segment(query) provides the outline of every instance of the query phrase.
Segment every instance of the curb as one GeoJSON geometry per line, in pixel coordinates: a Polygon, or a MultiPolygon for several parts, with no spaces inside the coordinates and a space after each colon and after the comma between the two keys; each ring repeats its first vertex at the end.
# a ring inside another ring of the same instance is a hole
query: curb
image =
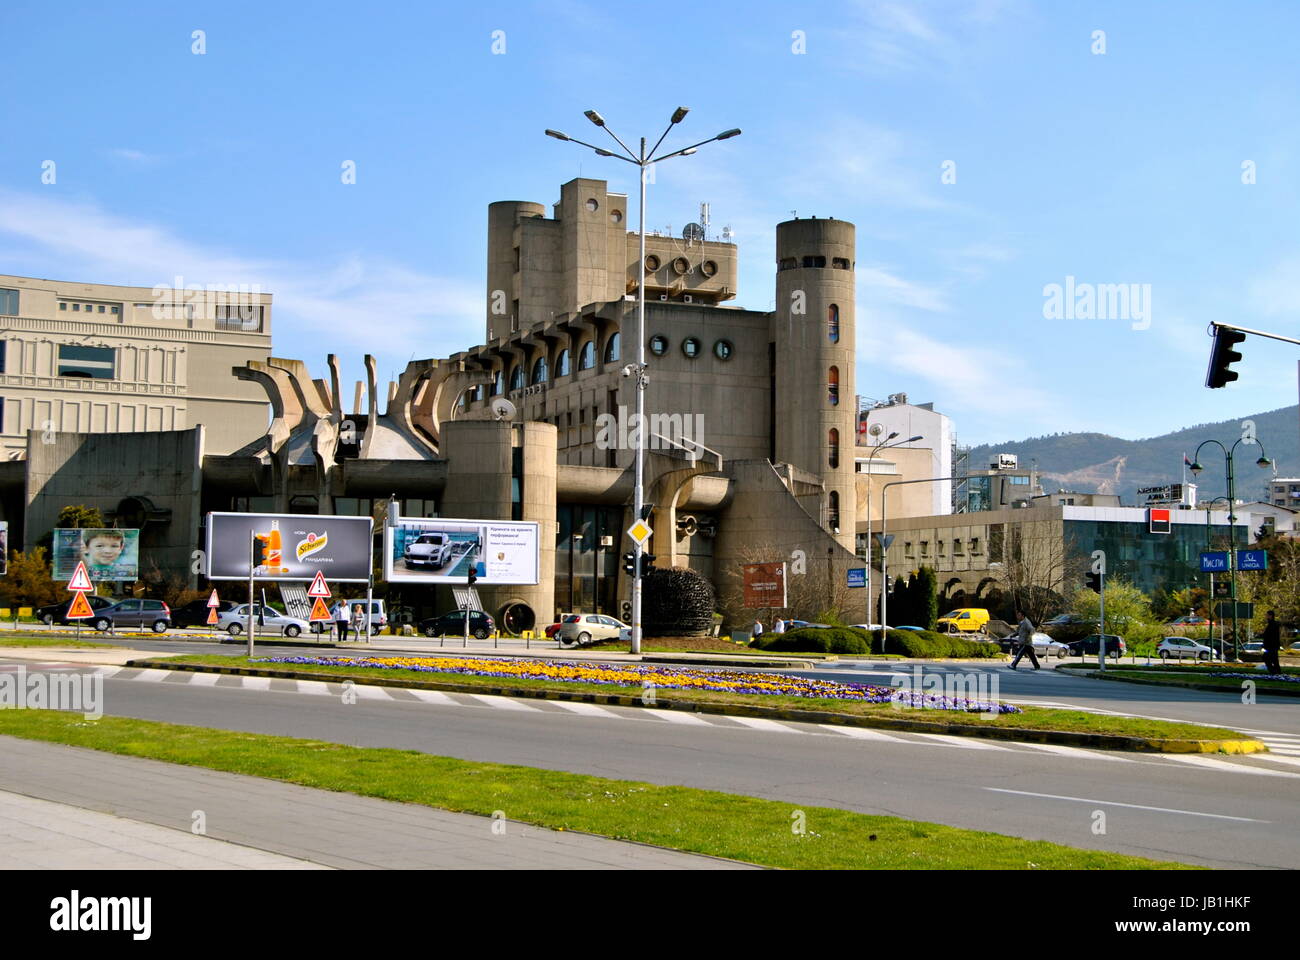
{"type": "MultiPolygon", "coordinates": [[[[1142,677],[1132,677],[1110,672],[1092,671],[1084,674],[1091,678],[1138,684],[1180,688],[1236,695],[1240,693],[1240,686],[1218,685],[1173,679],[1168,680],[1142,677]]],[[[1300,697],[1300,684],[1296,688],[1278,687],[1257,687],[1256,694],[1275,695],[1286,697],[1300,697]]]]}
{"type": "Polygon", "coordinates": [[[562,701],[771,719],[811,723],[898,730],[906,732],[943,734],[1137,752],[1246,754],[1267,751],[1266,744],[1256,740],[1186,740],[1134,737],[1112,734],[1008,728],[942,723],[881,716],[864,717],[816,710],[657,699],[652,707],[637,696],[500,687],[450,682],[418,681],[398,677],[380,683],[295,670],[277,670],[243,667],[222,667],[145,659],[128,661],[125,667],[264,677],[274,679],[304,679],[340,684],[349,679],[368,685],[486,695],[562,701]]]}

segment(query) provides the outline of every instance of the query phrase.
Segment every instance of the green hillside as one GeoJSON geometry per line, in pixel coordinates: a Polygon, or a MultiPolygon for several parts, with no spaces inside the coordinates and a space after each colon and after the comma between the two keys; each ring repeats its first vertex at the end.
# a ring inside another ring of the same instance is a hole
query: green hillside
{"type": "MultiPolygon", "coordinates": [[[[1085,492],[1119,493],[1124,504],[1137,504],[1136,490],[1141,487],[1177,481],[1183,478],[1182,459],[1184,453],[1191,457],[1201,440],[1217,439],[1229,446],[1242,435],[1244,420],[1254,420],[1255,434],[1276,464],[1277,476],[1300,476],[1300,408],[1294,405],[1245,418],[1199,425],[1147,439],[1129,440],[1098,433],[1066,433],[972,447],[970,463],[973,469],[985,469],[998,452],[1017,454],[1022,467],[1037,466],[1045,489],[1065,488],[1085,492]]],[[[1238,498],[1260,500],[1274,471],[1257,467],[1254,462],[1260,455],[1260,447],[1241,444],[1235,456],[1238,498]]],[[[1201,460],[1206,469],[1197,480],[1202,499],[1225,493],[1224,458],[1216,446],[1205,448],[1201,460]]]]}

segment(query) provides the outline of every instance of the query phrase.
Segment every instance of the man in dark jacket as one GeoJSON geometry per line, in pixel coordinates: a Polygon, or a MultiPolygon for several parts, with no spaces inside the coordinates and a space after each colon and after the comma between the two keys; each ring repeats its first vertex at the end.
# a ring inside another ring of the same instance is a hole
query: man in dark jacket
{"type": "Polygon", "coordinates": [[[1275,611],[1270,609],[1266,615],[1266,623],[1262,635],[1262,643],[1264,654],[1264,662],[1268,673],[1278,675],[1282,674],[1280,663],[1281,633],[1280,626],[1275,617],[1275,611]]]}
{"type": "Polygon", "coordinates": [[[1019,648],[1017,653],[1009,668],[1015,670],[1021,658],[1027,653],[1036,670],[1041,669],[1033,647],[1032,639],[1035,629],[1033,624],[1027,616],[1021,611],[1017,610],[1016,615],[1019,620],[1016,636],[1019,648]]]}

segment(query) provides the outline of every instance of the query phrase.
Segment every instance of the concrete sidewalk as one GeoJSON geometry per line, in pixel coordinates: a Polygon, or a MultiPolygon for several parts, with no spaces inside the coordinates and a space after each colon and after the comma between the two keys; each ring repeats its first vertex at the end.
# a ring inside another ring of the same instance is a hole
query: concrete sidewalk
{"type": "Polygon", "coordinates": [[[157,867],[244,868],[441,869],[752,869],[743,864],[636,844],[407,804],[302,787],[282,782],[0,735],[0,868],[92,869],[157,867]],[[195,837],[190,829],[201,810],[206,836],[195,837]]]}

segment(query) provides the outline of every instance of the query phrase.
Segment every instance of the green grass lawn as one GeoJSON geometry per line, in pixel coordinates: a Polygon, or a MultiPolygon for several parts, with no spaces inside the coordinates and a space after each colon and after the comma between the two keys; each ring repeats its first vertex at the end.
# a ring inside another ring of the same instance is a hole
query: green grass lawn
{"type": "Polygon", "coordinates": [[[560,830],[574,830],[779,868],[804,869],[1187,869],[1183,865],[884,816],[872,816],[838,809],[799,805],[726,793],[463,760],[394,749],[359,748],[321,741],[250,734],[116,717],[85,722],[79,714],[29,710],[0,710],[0,734],[58,743],[260,777],[311,787],[488,816],[500,809],[508,819],[560,830]],[[805,832],[795,833],[796,810],[803,813],[805,832]]]}
{"type": "Polygon", "coordinates": [[[36,647],[65,648],[108,648],[113,645],[35,633],[21,633],[15,636],[0,633],[0,647],[13,647],[17,648],[36,647]]]}
{"type": "MultiPolygon", "coordinates": [[[[745,694],[660,688],[657,692],[658,699],[682,702],[772,707],[833,712],[847,715],[963,725],[1104,734],[1146,738],[1202,740],[1227,740],[1250,739],[1244,734],[1212,727],[1139,718],[1117,717],[1086,712],[1027,707],[1019,714],[984,715],[951,711],[896,709],[893,705],[790,696],[745,694]]],[[[400,669],[265,663],[252,663],[244,656],[216,655],[183,655],[155,659],[159,661],[283,671],[300,677],[337,681],[348,679],[372,683],[411,681],[432,687],[451,685],[576,694],[641,696],[641,687],[566,682],[546,679],[487,677],[456,674],[440,674],[400,669]]]]}

